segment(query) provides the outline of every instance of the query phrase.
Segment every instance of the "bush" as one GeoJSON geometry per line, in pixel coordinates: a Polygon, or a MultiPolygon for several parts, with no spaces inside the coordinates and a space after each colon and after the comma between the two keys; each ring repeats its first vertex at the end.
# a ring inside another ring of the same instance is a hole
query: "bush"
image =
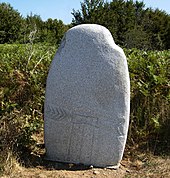
{"type": "MultiPolygon", "coordinates": [[[[0,83],[0,123],[1,127],[0,132],[0,160],[3,162],[7,160],[9,149],[15,154],[19,154],[30,148],[34,145],[34,141],[32,137],[33,134],[42,130],[43,124],[43,114],[42,114],[45,91],[45,86],[47,74],[50,63],[55,51],[55,47],[51,47],[47,45],[32,45],[29,44],[25,45],[0,45],[0,74],[1,78],[0,83]]],[[[2,165],[1,169],[5,168],[2,165]]]]}
{"type": "Polygon", "coordinates": [[[131,81],[131,108],[129,138],[129,140],[133,141],[136,143],[147,143],[148,146],[156,151],[160,152],[160,148],[167,152],[170,148],[170,140],[168,136],[170,128],[170,112],[169,108],[170,100],[170,80],[169,82],[170,74],[170,51],[152,51],[148,52],[137,50],[126,50],[129,65],[129,69],[131,81]]]}

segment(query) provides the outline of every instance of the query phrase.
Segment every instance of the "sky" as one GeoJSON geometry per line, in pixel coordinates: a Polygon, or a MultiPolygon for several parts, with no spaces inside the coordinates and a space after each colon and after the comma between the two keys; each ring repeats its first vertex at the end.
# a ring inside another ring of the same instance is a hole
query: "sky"
{"type": "MultiPolygon", "coordinates": [[[[61,20],[66,24],[67,24],[71,23],[73,16],[71,13],[73,10],[73,9],[78,10],[80,10],[80,2],[83,2],[83,0],[0,0],[0,3],[4,2],[7,3],[11,4],[12,7],[16,10],[18,10],[23,17],[27,17],[25,16],[32,14],[40,15],[40,16],[44,21],[48,19],[49,18],[61,20]]],[[[170,13],[170,0],[143,0],[144,4],[145,2],[146,7],[152,7],[153,9],[158,8],[161,10],[165,10],[169,15],[170,13]]]]}

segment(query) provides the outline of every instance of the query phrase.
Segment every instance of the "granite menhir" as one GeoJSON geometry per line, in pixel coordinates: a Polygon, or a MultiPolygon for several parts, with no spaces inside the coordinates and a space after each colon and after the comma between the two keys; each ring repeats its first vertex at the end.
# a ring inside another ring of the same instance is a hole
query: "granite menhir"
{"type": "Polygon", "coordinates": [[[53,161],[90,165],[101,167],[118,166],[122,158],[127,137],[130,107],[130,81],[126,57],[122,49],[116,45],[109,30],[102,26],[95,24],[82,24],[74,27],[67,31],[55,56],[51,64],[47,80],[44,111],[44,119],[46,158],[53,161]]]}

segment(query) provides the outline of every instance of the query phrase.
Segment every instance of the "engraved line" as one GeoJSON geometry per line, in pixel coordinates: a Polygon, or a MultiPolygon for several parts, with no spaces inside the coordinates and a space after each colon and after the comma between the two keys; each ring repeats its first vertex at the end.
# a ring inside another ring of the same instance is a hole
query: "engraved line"
{"type": "Polygon", "coordinates": [[[81,136],[82,136],[81,142],[80,149],[79,162],[81,162],[81,158],[82,154],[81,156],[82,150],[82,149],[84,141],[84,131],[85,127],[83,126],[82,132],[81,136]]]}
{"type": "Polygon", "coordinates": [[[72,113],[68,111],[65,109],[55,108],[49,105],[47,105],[47,112],[52,112],[54,115],[56,112],[59,113],[61,112],[62,114],[76,116],[84,117],[89,118],[97,118],[97,117],[86,115],[76,113],[72,113]]]}
{"type": "Polygon", "coordinates": [[[49,106],[48,108],[47,106],[47,111],[51,117],[52,119],[58,121],[56,120],[61,120],[65,118],[66,117],[71,116],[71,115],[67,113],[64,109],[60,109],[58,108],[54,109],[54,108],[49,106]]]}
{"type": "Polygon", "coordinates": [[[80,124],[88,125],[94,127],[99,128],[99,126],[92,123],[93,124],[82,122],[83,123],[73,121],[72,123],[82,125],[80,124]]]}
{"type": "Polygon", "coordinates": [[[92,159],[93,150],[94,144],[94,131],[95,127],[93,127],[93,131],[92,142],[91,146],[90,150],[91,148],[90,159],[90,163],[92,159]]]}
{"type": "Polygon", "coordinates": [[[70,136],[68,146],[69,144],[68,148],[67,159],[66,161],[70,161],[70,157],[71,147],[72,139],[72,135],[74,123],[72,122],[72,118],[70,118],[71,124],[71,130],[70,128],[71,132],[70,130],[70,136]]]}

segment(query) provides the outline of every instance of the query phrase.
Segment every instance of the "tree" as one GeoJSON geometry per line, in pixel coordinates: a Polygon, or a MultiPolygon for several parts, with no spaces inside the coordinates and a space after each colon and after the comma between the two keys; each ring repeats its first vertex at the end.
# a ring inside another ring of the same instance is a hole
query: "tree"
{"type": "Polygon", "coordinates": [[[34,43],[41,42],[53,44],[58,45],[60,42],[64,34],[68,28],[61,20],[54,19],[54,20],[50,18],[46,21],[42,21],[41,17],[39,15],[35,15],[31,14],[32,15],[27,16],[25,20],[24,18],[23,35],[24,33],[23,37],[24,43],[26,43],[30,42],[30,39],[34,39],[34,43]],[[30,37],[32,36],[33,38],[30,37]]]}
{"type": "Polygon", "coordinates": [[[148,35],[145,31],[144,32],[140,26],[136,27],[132,28],[134,29],[129,29],[125,34],[125,41],[124,46],[129,49],[130,47],[130,49],[133,48],[142,49],[146,50],[151,49],[151,47],[150,40],[148,35]]]}
{"type": "Polygon", "coordinates": [[[74,8],[72,14],[74,17],[73,22],[71,22],[75,25],[77,25],[83,23],[94,23],[96,22],[99,10],[103,7],[104,3],[104,1],[102,0],[84,0],[84,2],[81,2],[81,11],[75,11],[74,8]]]}
{"type": "Polygon", "coordinates": [[[19,12],[13,9],[10,5],[11,4],[1,3],[0,4],[0,43],[12,43],[16,41],[19,38],[20,34],[21,27],[22,21],[23,20],[19,12]]]}
{"type": "Polygon", "coordinates": [[[41,42],[43,41],[42,32],[42,31],[44,27],[44,23],[39,15],[33,15],[32,12],[29,16],[28,14],[27,16],[24,20],[24,22],[22,28],[22,35],[23,33],[22,39],[23,43],[27,43],[30,42],[30,39],[34,39],[34,43],[41,42]]]}
{"type": "Polygon", "coordinates": [[[170,37],[170,16],[163,11],[161,11],[158,9],[154,10],[150,8],[145,10],[147,11],[146,12],[143,19],[142,25],[144,29],[150,37],[151,41],[152,49],[162,50],[163,49],[169,49],[170,47],[170,45],[168,45],[170,37]]]}
{"type": "Polygon", "coordinates": [[[68,26],[64,24],[61,20],[54,19],[54,20],[50,18],[45,22],[44,23],[44,27],[43,31],[44,39],[45,41],[52,44],[57,44],[57,46],[60,42],[64,34],[68,29],[68,26]]]}

